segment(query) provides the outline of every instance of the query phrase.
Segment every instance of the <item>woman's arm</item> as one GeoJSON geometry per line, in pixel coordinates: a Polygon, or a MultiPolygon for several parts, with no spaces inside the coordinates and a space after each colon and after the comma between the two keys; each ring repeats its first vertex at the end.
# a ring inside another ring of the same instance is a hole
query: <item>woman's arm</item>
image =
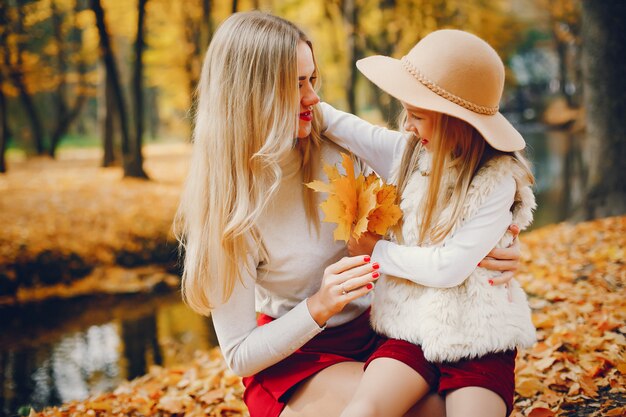
{"type": "MultiPolygon", "coordinates": [[[[219,305],[212,311],[211,315],[222,352],[229,367],[237,374],[241,376],[248,376],[256,373],[278,362],[292,353],[303,345],[322,330],[310,315],[305,299],[285,315],[263,326],[257,326],[255,304],[255,279],[249,274],[244,274],[243,282],[236,282],[232,295],[225,303],[219,305]]],[[[253,267],[252,271],[256,269],[256,265],[248,265],[253,267]]]]}
{"type": "Polygon", "coordinates": [[[402,155],[406,143],[407,135],[371,124],[354,115],[337,110],[328,104],[323,102],[319,104],[322,112],[324,124],[322,134],[340,146],[352,152],[364,161],[384,180],[388,180],[394,160],[402,155]]]}
{"type": "Polygon", "coordinates": [[[513,219],[509,210],[513,202],[515,187],[513,178],[506,178],[494,190],[472,219],[468,220],[443,246],[433,247],[404,246],[381,240],[374,247],[371,260],[380,263],[380,270],[384,273],[407,279],[422,285],[438,288],[449,288],[461,284],[471,273],[502,237],[513,219]]]}
{"type": "Polygon", "coordinates": [[[374,286],[367,285],[376,279],[373,274],[375,269],[370,262],[370,256],[345,257],[327,267],[322,278],[320,288],[317,292],[299,303],[291,310],[282,316],[263,326],[257,326],[255,302],[255,274],[257,262],[252,256],[248,256],[246,268],[242,268],[242,282],[237,281],[229,299],[213,309],[211,315],[222,352],[229,367],[238,375],[245,376],[251,375],[277,363],[298,349],[320,332],[328,319],[341,311],[347,304],[371,291],[374,286]]]}

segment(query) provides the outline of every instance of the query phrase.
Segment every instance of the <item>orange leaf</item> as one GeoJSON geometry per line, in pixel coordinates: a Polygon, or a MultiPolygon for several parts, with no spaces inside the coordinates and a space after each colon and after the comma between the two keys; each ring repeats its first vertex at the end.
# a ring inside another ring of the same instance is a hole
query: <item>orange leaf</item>
{"type": "Polygon", "coordinates": [[[579,380],[582,389],[585,394],[591,397],[595,397],[598,395],[597,388],[595,381],[590,377],[586,375],[579,380]]]}
{"type": "Polygon", "coordinates": [[[376,209],[371,214],[370,212],[368,231],[382,235],[386,234],[388,229],[397,223],[403,215],[399,207],[395,204],[396,196],[396,188],[392,185],[382,185],[376,193],[377,205],[376,209]]]}
{"type": "Polygon", "coordinates": [[[528,417],[551,417],[556,416],[554,412],[548,408],[542,407],[536,407],[538,408],[533,408],[528,415],[528,417]]]}
{"type": "Polygon", "coordinates": [[[545,388],[538,379],[534,378],[526,378],[524,379],[520,379],[520,382],[516,385],[516,390],[519,395],[523,397],[532,397],[537,393],[543,391],[545,388]]]}
{"type": "Polygon", "coordinates": [[[179,394],[177,395],[170,395],[162,397],[159,402],[157,406],[158,409],[171,413],[175,413],[176,414],[185,412],[185,404],[188,400],[188,396],[179,394]]]}
{"type": "MultiPolygon", "coordinates": [[[[368,230],[368,215],[376,206],[376,195],[373,191],[377,184],[371,184],[370,186],[364,189],[359,189],[357,195],[358,193],[357,205],[358,209],[355,226],[352,235],[358,239],[364,232],[368,230]]],[[[356,183],[362,185],[364,185],[362,181],[356,183]]]]}
{"type": "Polygon", "coordinates": [[[320,192],[324,192],[329,193],[333,192],[333,188],[331,184],[327,184],[322,181],[318,180],[316,180],[306,184],[307,186],[315,191],[320,192]]]}
{"type": "Polygon", "coordinates": [[[556,357],[547,357],[545,358],[535,362],[535,368],[541,371],[544,371],[552,366],[552,364],[556,361],[556,357]]]}
{"type": "Polygon", "coordinates": [[[337,167],[325,164],[324,163],[323,169],[327,176],[329,180],[329,181],[333,181],[339,178],[340,174],[337,168],[337,167]]]}
{"type": "Polygon", "coordinates": [[[609,410],[604,412],[604,415],[607,416],[622,416],[626,415],[626,406],[624,407],[620,407],[609,410]]]}

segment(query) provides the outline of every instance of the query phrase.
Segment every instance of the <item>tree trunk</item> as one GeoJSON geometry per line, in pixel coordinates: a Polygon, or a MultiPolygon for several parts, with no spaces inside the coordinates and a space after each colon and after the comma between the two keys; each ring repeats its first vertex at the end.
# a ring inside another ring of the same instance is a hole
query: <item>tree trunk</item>
{"type": "MultiPolygon", "coordinates": [[[[5,62],[6,54],[2,54],[0,57],[0,173],[6,173],[6,165],[5,154],[9,136],[7,118],[7,110],[6,99],[3,88],[4,78],[3,72],[8,62],[5,62]]],[[[0,2],[0,28],[5,28],[0,31],[0,43],[6,51],[9,48],[6,42],[7,34],[6,4],[0,2]]]]}
{"type": "MultiPolygon", "coordinates": [[[[390,33],[389,28],[391,22],[387,21],[382,26],[380,33],[365,35],[365,50],[374,51],[379,54],[387,56],[393,56],[395,48],[402,36],[402,29],[395,31],[393,35],[390,33]]],[[[401,113],[402,107],[399,101],[372,84],[368,83],[373,95],[373,103],[379,110],[383,119],[390,128],[394,129],[398,129],[398,117],[401,113]]],[[[395,9],[397,5],[396,0],[384,0],[379,2],[378,8],[384,11],[391,11],[395,9]]]]}
{"type": "Polygon", "coordinates": [[[116,61],[112,49],[109,35],[105,20],[104,12],[100,0],[90,0],[90,4],[95,16],[100,39],[100,46],[102,57],[111,86],[114,103],[117,109],[117,113],[121,132],[121,145],[123,157],[124,176],[132,176],[135,167],[130,164],[133,158],[131,146],[131,142],[129,130],[126,104],[122,92],[122,88],[116,61]]]}
{"type": "MultiPolygon", "coordinates": [[[[19,92],[20,98],[30,122],[32,137],[34,144],[37,155],[45,155],[44,142],[44,129],[32,98],[24,82],[24,71],[22,57],[23,50],[22,47],[22,41],[17,41],[17,63],[10,70],[10,77],[14,85],[19,92]]],[[[17,2],[17,10],[18,14],[16,24],[16,35],[23,38],[24,33],[23,29],[24,13],[23,9],[24,1],[22,0],[17,2]]],[[[11,67],[8,48],[5,47],[5,52],[7,55],[6,62],[11,67]]]]}
{"type": "Polygon", "coordinates": [[[357,41],[358,15],[358,10],[354,0],[343,0],[343,5],[342,9],[345,25],[347,29],[347,49],[349,54],[348,63],[349,79],[348,77],[346,88],[347,99],[349,112],[355,115],[357,111],[356,100],[356,84],[358,73],[355,65],[359,57],[357,41]]]}
{"type": "Polygon", "coordinates": [[[135,44],[135,58],[133,80],[133,91],[135,123],[135,127],[134,142],[132,148],[132,153],[130,158],[125,158],[124,171],[126,176],[142,178],[148,178],[143,168],[142,142],[144,127],[144,108],[143,85],[143,61],[142,56],[145,45],[144,39],[145,7],[148,0],[138,0],[138,11],[137,32],[135,44]]]}
{"type": "Polygon", "coordinates": [[[205,52],[209,44],[212,37],[213,31],[213,23],[211,11],[212,9],[211,0],[202,0],[203,12],[203,21],[201,25],[201,37],[200,35],[201,42],[200,47],[201,55],[205,52]]]}
{"type": "Polygon", "coordinates": [[[147,95],[149,111],[147,112],[149,137],[153,140],[157,140],[159,133],[160,121],[158,96],[159,90],[155,87],[151,87],[146,91],[147,95]]]}
{"type": "Polygon", "coordinates": [[[0,173],[6,173],[6,163],[5,156],[9,133],[8,131],[7,114],[6,98],[2,86],[4,81],[2,72],[0,70],[0,173]]]}
{"type": "MultiPolygon", "coordinates": [[[[55,156],[56,150],[61,139],[67,132],[74,121],[80,114],[84,105],[87,101],[87,97],[79,92],[72,107],[68,104],[67,81],[68,70],[67,65],[68,60],[66,52],[66,44],[74,45],[76,41],[80,41],[80,35],[73,37],[74,43],[68,42],[63,35],[62,29],[63,19],[59,14],[54,1],[51,4],[53,31],[57,48],[57,67],[60,77],[60,81],[55,96],[55,101],[57,113],[56,124],[52,131],[48,152],[51,157],[55,156]]],[[[80,85],[84,84],[86,65],[81,57],[77,65],[80,85]]],[[[78,4],[75,10],[75,15],[78,10],[78,4]]],[[[70,30],[77,30],[74,27],[70,30]]]]}
{"type": "Polygon", "coordinates": [[[104,97],[105,105],[105,113],[102,119],[103,123],[103,149],[104,153],[102,167],[110,167],[116,165],[116,159],[114,149],[114,141],[116,113],[116,109],[113,96],[112,87],[108,73],[106,76],[104,97]]]}
{"type": "Polygon", "coordinates": [[[626,2],[619,0],[586,0],[582,2],[583,14],[583,56],[584,96],[587,119],[587,135],[585,155],[588,159],[588,170],[587,193],[584,216],[588,219],[622,214],[626,213],[626,182],[623,178],[626,154],[626,90],[626,33],[623,29],[623,24],[626,19],[626,2]]]}
{"type": "Polygon", "coordinates": [[[62,28],[62,19],[56,6],[55,1],[50,1],[51,18],[53,29],[53,34],[57,49],[57,69],[59,73],[59,82],[54,96],[54,100],[56,112],[56,125],[51,136],[48,152],[51,157],[55,156],[56,149],[63,133],[60,128],[62,123],[64,125],[67,118],[68,110],[66,103],[67,93],[66,72],[67,74],[67,62],[64,38],[62,28]]]}

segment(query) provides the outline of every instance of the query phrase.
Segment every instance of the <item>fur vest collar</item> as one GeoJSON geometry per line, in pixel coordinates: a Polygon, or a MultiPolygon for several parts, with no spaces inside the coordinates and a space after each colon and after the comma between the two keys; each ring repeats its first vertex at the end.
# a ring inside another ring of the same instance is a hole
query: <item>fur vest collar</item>
{"type": "MultiPolygon", "coordinates": [[[[525,293],[514,279],[509,283],[510,289],[500,286],[490,286],[487,281],[499,273],[478,267],[462,284],[454,288],[440,289],[427,287],[393,276],[384,276],[377,285],[372,308],[372,326],[376,331],[389,337],[404,340],[421,345],[427,359],[434,362],[454,361],[482,356],[489,353],[530,346],[537,339],[525,293]]],[[[472,181],[459,219],[454,225],[450,236],[477,212],[491,192],[504,176],[514,176],[517,185],[514,203],[511,208],[514,223],[524,229],[532,222],[532,212],[536,205],[532,191],[524,179],[524,172],[515,160],[507,155],[495,158],[479,170],[472,181]]],[[[425,197],[428,178],[419,172],[430,167],[428,158],[425,154],[419,165],[420,170],[412,175],[403,193],[401,205],[404,215],[403,234],[406,245],[417,245],[421,220],[420,203],[425,197]]],[[[507,247],[512,241],[512,236],[507,231],[496,247],[507,247]]],[[[451,215],[445,209],[441,218],[451,215]]],[[[451,181],[453,176],[448,176],[443,183],[451,181]]]]}

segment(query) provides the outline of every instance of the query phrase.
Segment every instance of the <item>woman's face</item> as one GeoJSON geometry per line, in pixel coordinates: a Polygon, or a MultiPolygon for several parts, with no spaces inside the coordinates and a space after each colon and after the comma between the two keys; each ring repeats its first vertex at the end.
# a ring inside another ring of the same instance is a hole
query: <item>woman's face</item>
{"type": "Polygon", "coordinates": [[[316,77],[316,70],[311,49],[306,42],[299,42],[297,50],[297,57],[299,84],[300,107],[299,112],[299,121],[297,137],[301,139],[308,137],[311,133],[311,129],[313,116],[312,107],[320,101],[320,100],[313,88],[313,82],[316,77]]]}
{"type": "Polygon", "coordinates": [[[411,132],[420,137],[423,145],[426,149],[430,148],[430,142],[432,138],[435,113],[431,111],[414,107],[402,102],[402,104],[407,113],[407,117],[404,126],[407,132],[411,132]]]}

